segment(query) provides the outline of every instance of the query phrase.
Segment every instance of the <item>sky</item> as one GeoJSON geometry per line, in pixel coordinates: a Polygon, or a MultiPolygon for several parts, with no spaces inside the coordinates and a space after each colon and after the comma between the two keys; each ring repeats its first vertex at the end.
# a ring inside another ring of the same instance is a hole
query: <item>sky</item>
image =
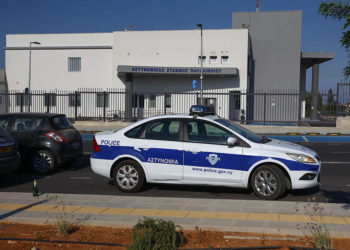
{"type": "MultiPolygon", "coordinates": [[[[4,49],[6,42],[6,34],[49,33],[76,33],[99,32],[111,32],[117,30],[123,30],[131,24],[138,30],[160,30],[195,29],[197,23],[202,23],[205,29],[227,29],[232,28],[232,12],[255,11],[256,0],[0,0],[0,68],[5,68],[4,49]]],[[[318,14],[318,5],[324,1],[314,0],[261,0],[260,6],[262,11],[303,10],[302,29],[302,38],[301,45],[302,51],[313,52],[335,52],[335,59],[320,65],[320,89],[325,90],[336,87],[336,83],[344,81],[342,70],[347,64],[347,54],[340,44],[343,22],[333,21],[318,14]]],[[[311,87],[311,70],[307,72],[307,89],[311,87]]]]}

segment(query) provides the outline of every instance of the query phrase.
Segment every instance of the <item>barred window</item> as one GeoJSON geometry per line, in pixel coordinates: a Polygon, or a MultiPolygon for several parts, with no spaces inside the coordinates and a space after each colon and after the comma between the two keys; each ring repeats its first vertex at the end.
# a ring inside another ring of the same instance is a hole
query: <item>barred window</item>
{"type": "Polygon", "coordinates": [[[23,105],[28,106],[28,102],[30,98],[31,101],[32,96],[27,95],[20,93],[16,93],[15,96],[15,100],[16,106],[20,106],[23,105]]]}
{"type": "Polygon", "coordinates": [[[149,99],[149,108],[155,108],[156,106],[156,96],[155,95],[151,95],[149,99]]]}
{"type": "Polygon", "coordinates": [[[45,97],[44,101],[44,105],[47,106],[56,106],[57,99],[57,95],[54,93],[47,93],[49,94],[45,94],[44,99],[45,97]]]}
{"type": "Polygon", "coordinates": [[[74,72],[81,71],[81,57],[69,57],[68,60],[68,71],[70,72],[74,72]]]}
{"type": "MultiPolygon", "coordinates": [[[[104,107],[104,97],[104,93],[97,93],[96,96],[96,107],[104,107]]],[[[106,104],[105,106],[108,107],[109,107],[109,94],[106,94],[106,104]]]]}
{"type": "Polygon", "coordinates": [[[76,95],[75,93],[71,93],[70,95],[69,93],[69,106],[74,107],[75,107],[75,105],[79,106],[80,108],[81,104],[81,94],[79,93],[76,95]]]}
{"type": "Polygon", "coordinates": [[[171,94],[166,94],[165,97],[165,104],[166,108],[171,108],[171,94]]]}

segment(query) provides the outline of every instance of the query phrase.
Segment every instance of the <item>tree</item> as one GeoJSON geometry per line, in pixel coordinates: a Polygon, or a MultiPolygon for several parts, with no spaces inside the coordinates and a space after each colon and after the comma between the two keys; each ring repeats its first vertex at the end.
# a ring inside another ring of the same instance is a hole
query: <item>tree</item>
{"type": "MultiPolygon", "coordinates": [[[[341,44],[345,49],[348,54],[348,58],[350,58],[350,30],[348,29],[350,24],[350,8],[349,1],[345,1],[345,3],[343,3],[343,1],[336,2],[332,1],[333,2],[325,2],[320,4],[319,7],[319,14],[323,15],[327,20],[328,16],[332,20],[339,20],[337,21],[345,20],[345,23],[342,30],[343,30],[343,34],[341,40],[340,39],[341,44]]],[[[348,79],[350,76],[350,60],[348,60],[348,64],[343,70],[344,77],[348,79]]]]}

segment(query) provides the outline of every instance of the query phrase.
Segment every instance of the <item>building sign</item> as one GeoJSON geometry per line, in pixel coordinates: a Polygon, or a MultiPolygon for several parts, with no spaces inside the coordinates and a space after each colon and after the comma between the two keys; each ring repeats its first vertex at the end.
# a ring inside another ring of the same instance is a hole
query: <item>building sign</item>
{"type": "Polygon", "coordinates": [[[192,83],[192,87],[193,89],[197,89],[197,80],[193,80],[192,83]]]}
{"type": "MultiPolygon", "coordinates": [[[[147,74],[167,74],[188,75],[200,75],[201,71],[200,67],[166,67],[144,66],[137,66],[119,65],[118,68],[118,73],[124,73],[147,74]]],[[[206,75],[225,75],[238,76],[238,69],[236,68],[217,68],[211,67],[209,68],[203,68],[203,74],[206,75]]]]}

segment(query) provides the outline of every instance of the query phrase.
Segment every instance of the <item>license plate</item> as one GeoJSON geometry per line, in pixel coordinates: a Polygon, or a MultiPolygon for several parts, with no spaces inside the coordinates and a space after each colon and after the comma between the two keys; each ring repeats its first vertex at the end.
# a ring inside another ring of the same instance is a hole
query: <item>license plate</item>
{"type": "Polygon", "coordinates": [[[80,142],[73,142],[72,145],[73,148],[79,148],[80,146],[80,142]]]}
{"type": "Polygon", "coordinates": [[[11,146],[7,146],[5,147],[0,147],[0,153],[8,153],[12,151],[12,150],[11,146]]]}

